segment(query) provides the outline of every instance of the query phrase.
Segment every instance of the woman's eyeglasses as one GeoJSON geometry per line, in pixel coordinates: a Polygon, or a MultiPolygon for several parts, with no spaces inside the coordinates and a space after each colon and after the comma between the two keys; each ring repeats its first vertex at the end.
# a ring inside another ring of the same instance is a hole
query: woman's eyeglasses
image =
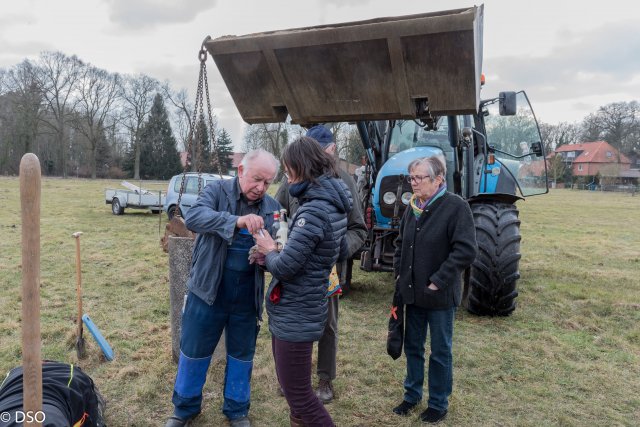
{"type": "Polygon", "coordinates": [[[427,178],[432,178],[428,175],[407,175],[406,178],[407,182],[412,183],[410,182],[415,182],[416,184],[420,184],[423,180],[427,178]]]}

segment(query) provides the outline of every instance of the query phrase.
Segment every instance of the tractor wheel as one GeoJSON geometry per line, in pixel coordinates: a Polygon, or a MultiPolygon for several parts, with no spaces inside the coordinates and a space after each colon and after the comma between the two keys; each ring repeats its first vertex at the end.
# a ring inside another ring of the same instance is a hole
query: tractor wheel
{"type": "Polygon", "coordinates": [[[113,198],[112,201],[112,213],[115,215],[121,215],[124,213],[124,209],[121,205],[118,198],[113,198]]]}
{"type": "Polygon", "coordinates": [[[471,206],[474,218],[478,248],[478,254],[471,267],[469,283],[469,292],[467,304],[468,311],[477,315],[508,316],[513,312],[516,306],[515,299],[518,295],[516,284],[520,277],[519,268],[521,234],[517,208],[512,204],[494,202],[496,203],[478,203],[471,206]]]}

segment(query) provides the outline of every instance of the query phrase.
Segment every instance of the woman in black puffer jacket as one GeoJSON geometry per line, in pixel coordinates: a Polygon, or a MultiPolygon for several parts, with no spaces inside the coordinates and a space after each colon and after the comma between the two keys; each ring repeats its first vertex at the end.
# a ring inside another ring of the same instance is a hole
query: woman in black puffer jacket
{"type": "Polygon", "coordinates": [[[266,231],[254,235],[260,253],[265,254],[265,265],[273,277],[267,293],[266,309],[268,314],[277,376],[291,410],[291,425],[334,426],[332,419],[313,391],[311,382],[312,356],[313,343],[321,337],[327,317],[327,302],[326,295],[331,268],[346,251],[345,237],[347,224],[347,215],[352,206],[351,196],[346,186],[337,176],[334,161],[312,138],[302,137],[285,147],[282,159],[290,185],[289,190],[292,197],[298,198],[300,206],[292,220],[286,246],[279,253],[275,243],[266,231]]]}

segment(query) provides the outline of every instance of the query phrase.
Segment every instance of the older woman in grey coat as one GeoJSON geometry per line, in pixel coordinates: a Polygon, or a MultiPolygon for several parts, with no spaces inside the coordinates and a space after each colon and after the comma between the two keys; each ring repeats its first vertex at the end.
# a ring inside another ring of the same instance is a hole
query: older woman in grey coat
{"type": "Polygon", "coordinates": [[[421,415],[422,422],[437,423],[446,416],[448,409],[448,399],[452,391],[453,375],[452,347],[454,314],[461,301],[461,274],[474,261],[477,250],[474,221],[468,203],[457,195],[447,192],[445,164],[437,157],[428,157],[414,160],[408,167],[408,178],[413,190],[413,195],[401,221],[394,259],[394,268],[396,276],[396,289],[406,306],[405,349],[407,372],[404,384],[405,391],[403,401],[392,411],[400,415],[407,415],[422,398],[424,377],[425,343],[428,331],[430,335],[430,348],[428,374],[428,407],[421,415]]]}

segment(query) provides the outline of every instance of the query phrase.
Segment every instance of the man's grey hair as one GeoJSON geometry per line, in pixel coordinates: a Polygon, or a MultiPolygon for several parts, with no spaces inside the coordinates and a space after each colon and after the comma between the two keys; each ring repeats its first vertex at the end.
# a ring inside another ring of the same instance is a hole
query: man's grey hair
{"type": "Polygon", "coordinates": [[[250,151],[246,153],[242,160],[240,164],[242,165],[244,169],[248,168],[250,163],[259,158],[262,157],[269,159],[275,167],[275,171],[274,176],[276,175],[280,167],[280,163],[278,159],[271,153],[263,149],[259,148],[250,151]]]}
{"type": "Polygon", "coordinates": [[[417,167],[424,164],[426,167],[428,175],[433,179],[438,176],[443,176],[441,177],[446,178],[446,164],[443,155],[433,155],[435,156],[424,157],[413,160],[408,166],[408,171],[409,173],[417,167]]]}

